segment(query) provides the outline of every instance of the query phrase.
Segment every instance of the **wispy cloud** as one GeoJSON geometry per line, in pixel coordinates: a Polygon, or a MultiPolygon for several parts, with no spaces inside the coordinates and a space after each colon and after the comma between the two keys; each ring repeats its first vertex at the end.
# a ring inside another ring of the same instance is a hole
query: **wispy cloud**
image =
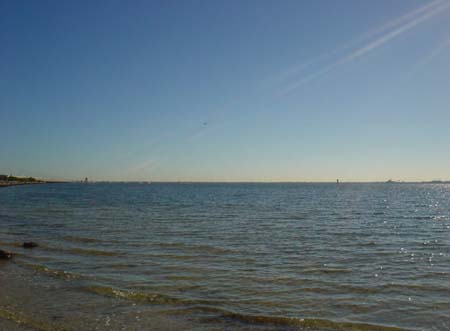
{"type": "Polygon", "coordinates": [[[187,148],[197,140],[202,139],[213,127],[210,123],[204,122],[199,122],[197,126],[186,132],[169,131],[155,139],[147,144],[145,149],[141,149],[138,154],[136,151],[128,155],[130,160],[131,164],[122,171],[121,176],[134,180],[145,178],[148,178],[165,165],[171,157],[170,146],[166,145],[169,140],[171,143],[184,144],[186,148],[187,148]]]}
{"type": "Polygon", "coordinates": [[[297,80],[282,88],[279,95],[284,95],[289,93],[317,78],[326,74],[336,67],[352,61],[366,55],[412,29],[420,24],[429,20],[433,17],[444,12],[450,8],[450,1],[436,0],[421,7],[415,9],[365,33],[360,37],[340,47],[335,49],[301,65],[296,66],[282,74],[281,77],[286,81],[286,77],[297,75],[297,80]],[[337,54],[343,50],[348,50],[332,62],[326,63],[311,73],[304,75],[298,75],[305,70],[311,63],[317,62],[325,57],[330,57],[337,54]],[[362,46],[355,47],[355,45],[366,41],[362,46]]]}
{"type": "Polygon", "coordinates": [[[138,164],[136,164],[126,169],[125,174],[128,175],[142,175],[142,173],[144,173],[148,174],[152,169],[156,167],[158,163],[156,160],[152,159],[148,159],[138,164]]]}

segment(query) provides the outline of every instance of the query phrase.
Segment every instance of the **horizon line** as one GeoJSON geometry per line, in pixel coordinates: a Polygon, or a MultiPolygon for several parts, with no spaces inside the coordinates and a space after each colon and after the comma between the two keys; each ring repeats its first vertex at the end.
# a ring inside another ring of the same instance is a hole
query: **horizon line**
{"type": "MultiPolygon", "coordinates": [[[[363,181],[345,181],[339,180],[339,182],[335,181],[212,181],[202,181],[182,180],[178,181],[170,180],[159,180],[155,181],[147,180],[89,180],[87,184],[104,183],[126,183],[149,184],[220,184],[293,184],[344,184],[348,183],[357,184],[383,183],[402,184],[427,183],[444,183],[450,184],[450,180],[438,180],[435,179],[431,180],[385,180],[363,181]]],[[[48,181],[71,183],[87,183],[83,180],[56,180],[48,179],[48,181]]]]}

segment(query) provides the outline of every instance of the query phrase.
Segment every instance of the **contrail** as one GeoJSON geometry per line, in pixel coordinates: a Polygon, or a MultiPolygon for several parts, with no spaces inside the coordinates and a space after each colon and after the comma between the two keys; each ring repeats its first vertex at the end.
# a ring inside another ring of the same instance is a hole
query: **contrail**
{"type": "Polygon", "coordinates": [[[450,47],[450,38],[448,38],[443,41],[435,48],[424,58],[419,61],[415,66],[415,69],[419,68],[427,64],[437,57],[449,47],[450,47]]]}
{"type": "Polygon", "coordinates": [[[372,29],[353,40],[337,47],[329,52],[323,53],[318,56],[303,63],[297,65],[287,70],[280,74],[278,80],[281,81],[288,79],[290,77],[294,76],[312,65],[352,47],[357,44],[360,43],[369,38],[371,38],[406,21],[443,3],[443,0],[435,0],[424,6],[417,8],[390,21],[382,25],[372,29]]]}
{"type": "Polygon", "coordinates": [[[391,28],[393,28],[398,25],[415,17],[416,16],[433,8],[445,2],[442,0],[435,0],[424,6],[418,8],[400,16],[400,17],[394,19],[378,27],[368,31],[367,33],[363,34],[359,40],[369,38],[391,28]]]}
{"type": "Polygon", "coordinates": [[[298,81],[285,88],[279,95],[284,95],[289,93],[301,86],[327,73],[337,66],[344,64],[363,56],[372,51],[382,46],[396,37],[404,33],[418,25],[441,13],[450,8],[450,2],[444,2],[441,0],[437,0],[427,5],[414,10],[395,19],[385,24],[380,27],[370,31],[363,35],[363,38],[370,36],[376,35],[390,28],[397,26],[397,28],[385,34],[373,41],[355,50],[349,54],[328,65],[317,71],[302,78],[298,81]],[[399,27],[398,27],[400,23],[405,23],[399,27]]]}
{"type": "Polygon", "coordinates": [[[444,5],[436,8],[419,17],[414,19],[406,24],[390,32],[374,41],[363,47],[353,52],[339,62],[340,64],[348,62],[357,58],[383,45],[392,39],[409,30],[413,28],[419,24],[444,11],[450,8],[450,1],[444,5]]]}

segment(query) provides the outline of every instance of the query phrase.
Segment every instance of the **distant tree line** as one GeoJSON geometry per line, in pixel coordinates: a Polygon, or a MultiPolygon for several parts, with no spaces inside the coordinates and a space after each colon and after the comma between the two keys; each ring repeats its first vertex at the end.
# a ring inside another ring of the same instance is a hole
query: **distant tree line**
{"type": "Polygon", "coordinates": [[[32,177],[18,177],[10,175],[9,176],[5,175],[0,175],[0,181],[17,182],[38,182],[40,181],[32,177]]]}

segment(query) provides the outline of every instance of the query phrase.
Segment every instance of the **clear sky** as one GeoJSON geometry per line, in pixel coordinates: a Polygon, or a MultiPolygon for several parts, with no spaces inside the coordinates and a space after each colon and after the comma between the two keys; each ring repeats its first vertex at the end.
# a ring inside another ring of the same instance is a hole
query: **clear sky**
{"type": "Polygon", "coordinates": [[[386,0],[357,0],[265,1],[261,0],[187,1],[0,1],[0,172],[51,178],[108,180],[199,181],[333,181],[339,178],[343,181],[411,180],[450,179],[450,1],[386,0]]]}

